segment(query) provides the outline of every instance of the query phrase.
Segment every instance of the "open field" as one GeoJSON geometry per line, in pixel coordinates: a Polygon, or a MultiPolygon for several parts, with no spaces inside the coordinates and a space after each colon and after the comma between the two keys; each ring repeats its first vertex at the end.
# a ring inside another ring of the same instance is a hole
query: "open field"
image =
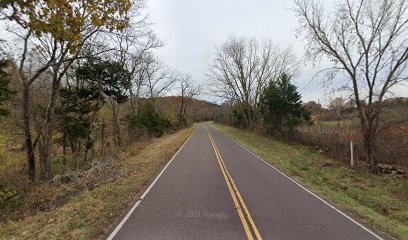
{"type": "Polygon", "coordinates": [[[408,198],[408,181],[402,177],[392,176],[384,176],[372,175],[364,169],[351,169],[341,162],[327,157],[321,153],[305,146],[288,144],[254,133],[217,124],[215,126],[224,133],[252,151],[273,165],[298,181],[306,187],[341,209],[354,217],[367,226],[395,239],[408,239],[408,198]]]}
{"type": "MultiPolygon", "coordinates": [[[[348,137],[349,133],[353,135],[354,151],[354,157],[359,165],[364,165],[368,164],[366,160],[366,154],[364,146],[363,137],[361,133],[358,119],[356,116],[353,120],[335,121],[321,121],[313,125],[305,125],[297,127],[293,132],[282,133],[275,136],[289,142],[297,143],[313,147],[322,150],[329,156],[344,162],[349,161],[350,154],[348,137]]],[[[396,119],[390,117],[387,123],[391,127],[386,127],[379,133],[377,147],[377,156],[379,163],[390,164],[408,168],[408,163],[407,159],[408,155],[408,122],[403,122],[403,116],[396,119]],[[393,125],[391,124],[402,121],[401,123],[393,125]]]]}
{"type": "MultiPolygon", "coordinates": [[[[179,148],[194,130],[195,126],[145,143],[134,144],[121,151],[116,159],[99,170],[109,178],[97,179],[92,188],[77,192],[69,191],[71,185],[42,183],[37,188],[39,197],[48,192],[55,197],[55,201],[51,208],[42,211],[35,209],[26,216],[23,215],[18,219],[0,223],[0,239],[95,239],[100,238],[109,231],[111,226],[115,224],[116,219],[120,217],[123,211],[127,208],[136,200],[138,195],[161,168],[179,148]],[[63,191],[66,195],[58,195],[63,191]]],[[[24,196],[30,198],[35,196],[24,196]]]]}

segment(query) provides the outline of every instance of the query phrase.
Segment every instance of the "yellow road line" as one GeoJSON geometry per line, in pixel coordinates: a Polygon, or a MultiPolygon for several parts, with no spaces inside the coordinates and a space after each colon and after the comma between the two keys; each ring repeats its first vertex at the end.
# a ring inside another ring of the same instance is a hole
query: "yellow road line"
{"type": "Polygon", "coordinates": [[[259,232],[258,228],[257,228],[253,219],[242,197],[237,187],[236,186],[234,181],[228,170],[225,165],[225,163],[222,158],[221,154],[220,154],[218,149],[216,146],[216,149],[220,157],[226,171],[231,181],[232,185],[237,193],[238,197],[245,212],[251,225],[254,232],[258,240],[262,240],[262,237],[259,232]]]}
{"type": "Polygon", "coordinates": [[[215,152],[218,161],[229,189],[235,205],[248,238],[250,240],[254,239],[244,215],[240,206],[241,205],[245,212],[254,232],[257,239],[262,240],[262,236],[261,236],[249,211],[245,204],[245,203],[237,187],[236,186],[234,181],[228,170],[222,157],[216,145],[214,140],[208,130],[206,126],[205,127],[207,132],[215,152]],[[236,195],[238,196],[239,201],[238,203],[236,195]],[[231,187],[232,184],[233,190],[231,187]]]}
{"type": "Polygon", "coordinates": [[[240,219],[242,223],[247,236],[249,240],[253,240],[254,239],[250,230],[247,222],[242,211],[241,207],[240,207],[236,196],[232,188],[225,171],[223,167],[219,157],[215,149],[215,146],[210,136],[210,140],[211,142],[217,157],[217,159],[221,169],[226,182],[231,195],[232,196],[235,207],[239,215],[240,219]]]}

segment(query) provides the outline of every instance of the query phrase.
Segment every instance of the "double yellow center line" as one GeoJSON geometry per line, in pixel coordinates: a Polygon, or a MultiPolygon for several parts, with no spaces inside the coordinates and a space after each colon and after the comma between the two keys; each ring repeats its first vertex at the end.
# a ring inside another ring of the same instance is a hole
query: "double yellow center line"
{"type": "Polygon", "coordinates": [[[232,177],[229,172],[221,155],[213,139],[205,124],[205,127],[212,145],[218,161],[219,165],[224,177],[231,195],[236,209],[237,209],[238,214],[242,223],[248,239],[251,240],[257,239],[262,240],[262,238],[249,211],[248,210],[242,197],[236,186],[232,177]],[[250,224],[249,226],[248,221],[250,224]],[[255,239],[254,236],[252,236],[255,235],[255,239]]]}

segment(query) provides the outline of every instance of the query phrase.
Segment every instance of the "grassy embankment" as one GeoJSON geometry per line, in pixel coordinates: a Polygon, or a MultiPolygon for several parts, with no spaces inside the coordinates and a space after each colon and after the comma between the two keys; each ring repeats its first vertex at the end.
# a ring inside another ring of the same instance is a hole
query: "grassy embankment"
{"type": "Polygon", "coordinates": [[[408,239],[408,180],[399,177],[385,176],[379,176],[371,174],[364,169],[351,169],[341,162],[328,158],[322,154],[304,146],[298,145],[289,145],[258,134],[229,127],[215,124],[215,127],[227,135],[249,149],[317,194],[357,219],[365,225],[387,236],[397,239],[408,239]]]}
{"type": "Polygon", "coordinates": [[[18,220],[11,220],[0,225],[0,239],[98,239],[105,235],[125,210],[135,202],[137,198],[152,179],[193,132],[195,126],[170,135],[166,135],[149,143],[141,144],[136,144],[125,149],[119,154],[117,161],[111,163],[108,167],[110,171],[114,170],[117,176],[113,181],[101,182],[90,191],[84,191],[68,199],[65,199],[64,204],[47,211],[41,211],[18,220]]]}

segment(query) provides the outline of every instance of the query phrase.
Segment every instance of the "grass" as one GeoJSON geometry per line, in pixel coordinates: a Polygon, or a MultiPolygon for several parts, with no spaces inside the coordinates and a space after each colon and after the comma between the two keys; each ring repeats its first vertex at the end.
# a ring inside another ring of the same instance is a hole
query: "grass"
{"type": "Polygon", "coordinates": [[[16,150],[16,148],[20,148],[23,146],[18,146],[18,145],[15,140],[10,137],[0,129],[0,172],[2,172],[8,169],[13,168],[20,166],[19,162],[23,161],[25,156],[23,152],[16,150]]]}
{"type": "Polygon", "coordinates": [[[298,145],[289,145],[258,134],[221,125],[216,124],[214,126],[228,136],[232,138],[296,180],[306,187],[344,211],[351,215],[365,225],[388,237],[398,239],[408,239],[408,183],[407,179],[397,177],[374,175],[368,172],[364,169],[351,169],[340,162],[329,158],[318,152],[304,146],[298,145]]]}
{"type": "Polygon", "coordinates": [[[181,146],[190,135],[195,127],[193,127],[153,140],[150,144],[138,145],[134,145],[123,151],[115,162],[108,167],[115,170],[120,176],[113,181],[107,181],[101,183],[90,191],[85,191],[73,196],[63,205],[50,210],[37,213],[18,220],[11,220],[0,225],[0,239],[100,239],[107,234],[125,210],[135,202],[138,196],[162,167],[181,146]]]}

